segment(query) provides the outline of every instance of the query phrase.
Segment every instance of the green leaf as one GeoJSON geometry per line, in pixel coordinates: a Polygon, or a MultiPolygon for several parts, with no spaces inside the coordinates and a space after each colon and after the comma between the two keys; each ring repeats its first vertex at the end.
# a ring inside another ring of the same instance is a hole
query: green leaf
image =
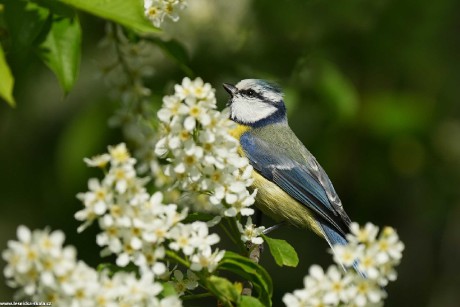
{"type": "Polygon", "coordinates": [[[11,107],[15,107],[15,101],[13,95],[14,78],[8,65],[6,61],[5,55],[2,47],[0,44],[0,95],[11,107]]]}
{"type": "Polygon", "coordinates": [[[115,265],[111,263],[99,263],[96,269],[99,272],[103,272],[101,271],[107,270],[111,272],[112,272],[118,271],[119,268],[115,265]]]}
{"type": "Polygon", "coordinates": [[[227,251],[224,257],[219,264],[218,269],[232,272],[242,277],[253,284],[254,288],[258,294],[258,299],[266,306],[271,306],[271,298],[273,291],[273,286],[271,278],[267,271],[263,267],[249,259],[233,252],[227,251]]]}
{"type": "Polygon", "coordinates": [[[42,44],[40,45],[38,53],[40,57],[49,68],[54,72],[58,79],[62,88],[63,88],[66,94],[71,90],[77,79],[80,61],[81,49],[81,29],[79,21],[77,17],[71,18],[64,18],[55,16],[52,21],[51,28],[42,44]]]}
{"type": "Polygon", "coordinates": [[[27,60],[28,60],[28,54],[34,44],[40,35],[42,31],[46,30],[45,26],[50,12],[45,8],[41,7],[35,3],[18,0],[6,0],[5,5],[4,17],[8,29],[8,33],[11,40],[11,47],[10,52],[16,62],[20,64],[27,60]]]}
{"type": "Polygon", "coordinates": [[[224,278],[211,275],[205,281],[205,285],[208,290],[212,293],[226,306],[232,306],[232,302],[237,303],[240,298],[240,294],[235,285],[228,280],[224,278]]]}
{"type": "Polygon", "coordinates": [[[179,66],[188,76],[193,77],[194,74],[192,69],[190,67],[190,62],[187,50],[185,48],[181,43],[175,40],[163,40],[158,38],[152,37],[147,38],[147,39],[161,48],[163,52],[179,66]]]}
{"type": "Polygon", "coordinates": [[[28,0],[37,4],[41,7],[49,9],[50,12],[54,14],[61,15],[59,16],[71,17],[75,16],[76,12],[74,8],[67,5],[59,1],[53,0],[28,0]]]}
{"type": "Polygon", "coordinates": [[[177,295],[177,293],[174,287],[171,283],[167,282],[163,282],[165,283],[162,283],[163,291],[162,289],[161,295],[164,297],[175,295],[177,295]]]}
{"type": "Polygon", "coordinates": [[[265,241],[269,247],[271,253],[274,258],[277,265],[281,266],[285,266],[296,267],[299,261],[298,256],[295,250],[289,243],[284,240],[270,238],[264,235],[262,235],[265,241]]]}
{"type": "Polygon", "coordinates": [[[159,31],[159,29],[154,27],[145,17],[142,4],[144,2],[137,0],[61,0],[62,2],[89,13],[95,15],[104,19],[108,19],[121,24],[136,31],[143,33],[155,33],[159,31]]]}
{"type": "Polygon", "coordinates": [[[242,297],[241,295],[240,303],[239,301],[238,307],[264,307],[264,303],[263,305],[257,298],[250,296],[243,295],[242,297]]]}

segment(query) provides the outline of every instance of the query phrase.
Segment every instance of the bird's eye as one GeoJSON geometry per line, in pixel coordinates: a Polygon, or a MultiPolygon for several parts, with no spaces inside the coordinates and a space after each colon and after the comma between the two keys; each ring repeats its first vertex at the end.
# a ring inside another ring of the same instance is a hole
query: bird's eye
{"type": "Polygon", "coordinates": [[[246,91],[246,93],[248,97],[254,97],[256,96],[256,92],[254,90],[250,89],[246,91]]]}

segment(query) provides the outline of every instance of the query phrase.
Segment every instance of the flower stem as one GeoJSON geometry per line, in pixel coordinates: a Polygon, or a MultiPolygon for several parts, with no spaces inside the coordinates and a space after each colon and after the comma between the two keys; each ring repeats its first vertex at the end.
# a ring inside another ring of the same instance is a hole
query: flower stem
{"type": "MultiPolygon", "coordinates": [[[[223,223],[219,223],[219,225],[230,239],[233,243],[237,245],[237,243],[234,237],[231,232],[223,223]]],[[[227,219],[222,219],[225,220],[227,219]]]]}
{"type": "Polygon", "coordinates": [[[190,263],[186,260],[182,258],[173,251],[169,250],[166,251],[166,256],[172,260],[180,264],[181,264],[187,268],[191,267],[190,266],[190,263]]]}

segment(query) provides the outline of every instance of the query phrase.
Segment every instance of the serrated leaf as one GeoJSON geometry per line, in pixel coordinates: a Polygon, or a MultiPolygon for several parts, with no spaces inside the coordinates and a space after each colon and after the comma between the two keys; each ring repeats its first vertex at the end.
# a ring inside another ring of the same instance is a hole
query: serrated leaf
{"type": "Polygon", "coordinates": [[[137,0],[109,0],[111,1],[103,0],[61,0],[62,2],[84,11],[102,18],[111,20],[139,32],[146,33],[155,33],[159,31],[159,29],[154,27],[145,17],[142,4],[144,2],[137,0]]]}
{"type": "Polygon", "coordinates": [[[6,61],[5,55],[2,47],[0,44],[0,95],[11,107],[15,107],[15,101],[13,96],[14,78],[8,65],[6,61]]]}
{"type": "Polygon", "coordinates": [[[296,267],[299,261],[298,256],[295,250],[289,243],[284,240],[270,238],[264,235],[263,237],[268,246],[271,253],[274,258],[277,265],[281,266],[285,266],[296,267]]]}
{"type": "Polygon", "coordinates": [[[79,69],[81,50],[81,29],[79,21],[77,17],[70,18],[56,17],[53,17],[53,19],[50,30],[42,43],[40,44],[38,53],[40,57],[44,62],[55,74],[59,81],[61,86],[67,94],[71,90],[77,79],[79,69]]]}
{"type": "Polygon", "coordinates": [[[263,267],[249,259],[233,252],[227,251],[219,264],[218,269],[232,272],[242,277],[246,280],[252,283],[258,295],[258,299],[266,306],[271,306],[271,298],[273,291],[273,286],[271,278],[267,271],[263,267]]]}
{"type": "Polygon", "coordinates": [[[232,302],[237,303],[240,299],[240,294],[234,284],[225,278],[214,276],[213,275],[206,279],[205,284],[206,288],[212,293],[226,306],[232,306],[232,302]]]}
{"type": "Polygon", "coordinates": [[[239,301],[238,307],[266,307],[256,298],[251,296],[247,296],[243,295],[242,297],[241,295],[240,303],[239,301]]]}

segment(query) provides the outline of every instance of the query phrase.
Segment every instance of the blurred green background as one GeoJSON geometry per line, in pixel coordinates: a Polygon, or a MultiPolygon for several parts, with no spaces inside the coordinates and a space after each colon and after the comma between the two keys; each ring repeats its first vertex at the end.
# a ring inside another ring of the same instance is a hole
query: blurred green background
{"type": "MultiPolygon", "coordinates": [[[[460,176],[460,2],[453,0],[348,0],[220,1],[190,0],[189,8],[183,11],[179,23],[167,23],[163,36],[174,38],[183,43],[189,52],[191,70],[216,88],[220,107],[224,106],[227,96],[219,84],[247,78],[261,78],[278,82],[285,89],[291,127],[327,171],[350,217],[361,224],[370,221],[380,226],[389,225],[397,229],[406,246],[398,280],[388,287],[387,306],[460,306],[460,264],[460,176]]],[[[97,44],[104,35],[104,21],[81,13],[83,31],[83,54],[79,79],[75,88],[66,98],[52,73],[31,55],[23,63],[11,62],[16,79],[15,94],[17,106],[14,110],[5,103],[0,103],[0,249],[4,249],[8,239],[13,239],[19,223],[35,228],[63,229],[67,235],[66,243],[78,246],[79,258],[94,266],[99,262],[99,249],[95,243],[96,226],[80,234],[75,233],[78,224],[72,215],[82,206],[74,195],[85,190],[88,177],[97,175],[86,168],[81,159],[104,151],[107,145],[122,141],[121,131],[107,127],[107,122],[119,104],[108,97],[109,90],[98,75],[97,61],[104,56],[97,44]]],[[[330,265],[332,261],[325,242],[311,233],[286,227],[274,233],[273,237],[286,239],[298,250],[301,260],[297,268],[278,268],[267,252],[262,257],[262,263],[272,275],[275,287],[274,306],[280,306],[283,293],[302,287],[302,279],[311,264],[330,265]]],[[[155,75],[147,81],[154,94],[154,104],[159,105],[161,96],[184,77],[184,72],[159,52],[155,75]]],[[[11,299],[12,291],[6,287],[2,276],[0,280],[0,300],[11,299]]],[[[264,218],[263,223],[268,227],[273,222],[264,218]]]]}

